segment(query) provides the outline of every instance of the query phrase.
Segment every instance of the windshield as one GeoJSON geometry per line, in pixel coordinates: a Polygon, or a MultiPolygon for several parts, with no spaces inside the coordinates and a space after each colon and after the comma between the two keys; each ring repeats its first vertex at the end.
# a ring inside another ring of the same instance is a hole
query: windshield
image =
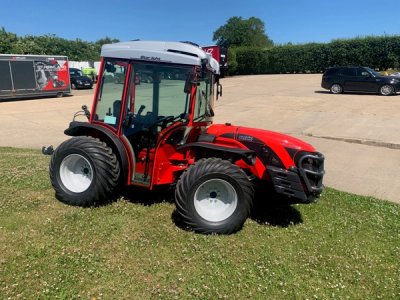
{"type": "Polygon", "coordinates": [[[83,72],[80,70],[76,70],[70,69],[70,76],[74,77],[83,76],[84,76],[83,72]]]}
{"type": "Polygon", "coordinates": [[[367,70],[375,77],[380,77],[383,76],[379,73],[370,68],[364,68],[367,70]]]}
{"type": "Polygon", "coordinates": [[[209,72],[205,74],[204,78],[198,78],[198,82],[196,99],[194,117],[194,121],[202,121],[206,120],[213,115],[212,109],[213,103],[213,78],[212,74],[209,72]]]}

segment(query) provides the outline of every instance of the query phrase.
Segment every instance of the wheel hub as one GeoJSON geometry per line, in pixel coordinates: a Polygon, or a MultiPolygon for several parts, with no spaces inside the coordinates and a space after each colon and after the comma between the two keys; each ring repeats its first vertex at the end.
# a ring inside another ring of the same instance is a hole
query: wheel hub
{"type": "Polygon", "coordinates": [[[237,206],[238,198],[236,191],[230,183],[222,179],[211,179],[201,184],[197,189],[194,195],[194,205],[197,213],[204,219],[208,221],[215,222],[223,221],[231,216],[234,212],[237,206]]]}
{"type": "Polygon", "coordinates": [[[210,193],[210,198],[216,198],[217,196],[217,192],[214,191],[210,193]]]}
{"type": "Polygon", "coordinates": [[[382,94],[387,95],[391,94],[392,92],[392,88],[389,86],[384,86],[381,88],[382,94]]]}
{"type": "Polygon", "coordinates": [[[70,154],[64,158],[60,166],[60,177],[61,181],[65,187],[72,192],[77,193],[83,192],[88,189],[91,184],[93,180],[93,170],[91,165],[87,159],[81,155],[77,154],[70,154]]]}
{"type": "Polygon", "coordinates": [[[332,89],[333,93],[340,93],[341,91],[341,87],[338,85],[336,84],[332,86],[332,89]]]}

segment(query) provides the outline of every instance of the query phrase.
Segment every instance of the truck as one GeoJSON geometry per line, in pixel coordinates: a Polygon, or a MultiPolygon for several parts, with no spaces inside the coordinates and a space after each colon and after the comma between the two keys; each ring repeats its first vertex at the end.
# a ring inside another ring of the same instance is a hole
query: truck
{"type": "Polygon", "coordinates": [[[64,56],[36,55],[26,55],[0,54],[0,100],[7,99],[14,99],[30,97],[55,96],[60,97],[70,93],[70,83],[68,65],[68,58],[64,56]]]}
{"type": "Polygon", "coordinates": [[[52,147],[43,147],[43,153],[51,155],[49,175],[57,199],[67,204],[87,207],[109,202],[123,186],[132,186],[139,195],[143,189],[151,190],[167,188],[174,189],[177,214],[186,226],[199,233],[229,234],[240,230],[251,212],[256,189],[272,185],[271,193],[277,193],[304,203],[311,203],[323,192],[324,156],[308,143],[287,135],[263,129],[250,128],[229,123],[217,124],[213,123],[215,101],[222,96],[222,86],[219,79],[219,63],[210,55],[196,45],[179,42],[147,41],[131,41],[103,45],[101,52],[101,66],[91,110],[84,106],[75,116],[80,115],[88,121],[73,120],[63,133],[72,137],[59,145],[54,151],[52,147]],[[108,79],[122,67],[119,82],[108,79]],[[137,77],[152,79],[138,82],[137,77]]]}

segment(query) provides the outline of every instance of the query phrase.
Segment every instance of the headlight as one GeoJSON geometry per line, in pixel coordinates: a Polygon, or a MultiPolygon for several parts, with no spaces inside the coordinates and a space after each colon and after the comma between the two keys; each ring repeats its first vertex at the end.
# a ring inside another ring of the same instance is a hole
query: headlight
{"type": "Polygon", "coordinates": [[[82,81],[80,80],[75,81],[79,84],[82,84],[82,81]]]}
{"type": "Polygon", "coordinates": [[[400,80],[396,79],[392,79],[392,83],[395,84],[396,84],[400,83],[400,80]]]}

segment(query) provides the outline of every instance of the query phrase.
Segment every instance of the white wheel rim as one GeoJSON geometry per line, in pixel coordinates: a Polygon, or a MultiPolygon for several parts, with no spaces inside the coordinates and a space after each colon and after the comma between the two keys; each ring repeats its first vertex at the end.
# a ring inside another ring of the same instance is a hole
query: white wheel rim
{"type": "Polygon", "coordinates": [[[392,87],[390,86],[383,86],[381,89],[382,94],[387,95],[391,94],[392,92],[392,87]]]}
{"type": "Polygon", "coordinates": [[[335,93],[340,93],[341,92],[341,88],[338,84],[334,84],[332,87],[332,92],[335,93]]]}
{"type": "Polygon", "coordinates": [[[197,189],[194,195],[194,204],[196,212],[205,220],[213,222],[217,222],[225,220],[231,216],[237,207],[238,199],[236,191],[230,183],[221,179],[211,179],[201,184],[197,189]]]}
{"type": "Polygon", "coordinates": [[[71,154],[66,157],[63,160],[60,167],[60,178],[63,184],[66,188],[72,192],[77,193],[83,192],[88,189],[93,179],[93,170],[91,165],[87,159],[81,155],[77,154],[71,154]]]}

